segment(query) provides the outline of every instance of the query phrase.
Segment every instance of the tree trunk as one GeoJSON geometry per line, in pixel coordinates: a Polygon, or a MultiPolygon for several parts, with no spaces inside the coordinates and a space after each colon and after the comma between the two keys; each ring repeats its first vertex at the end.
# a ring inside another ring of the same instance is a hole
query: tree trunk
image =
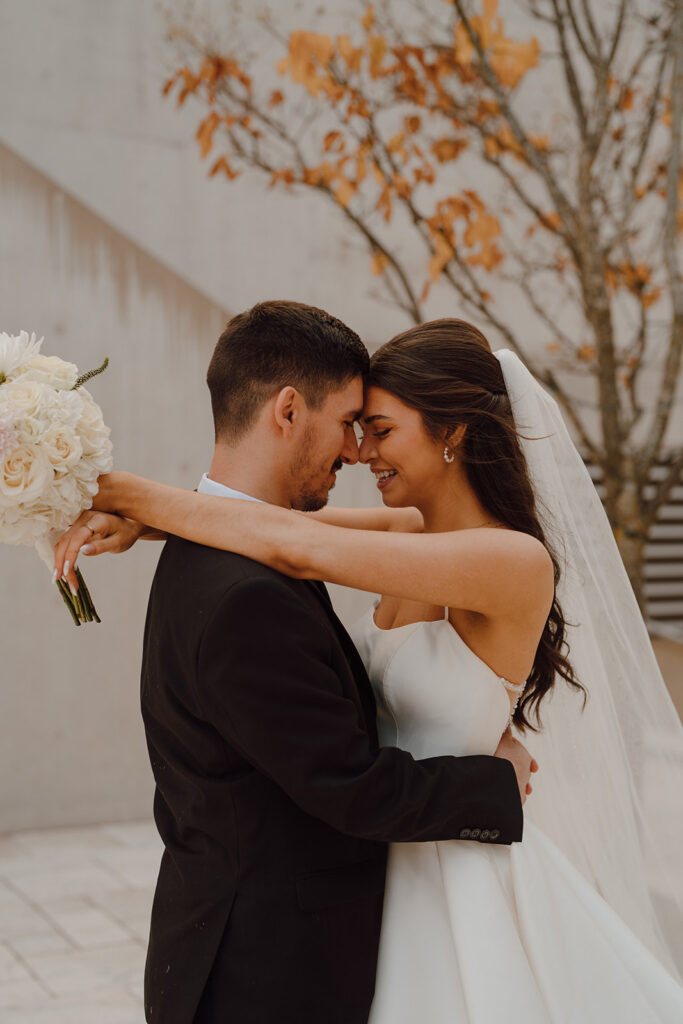
{"type": "Polygon", "coordinates": [[[641,611],[647,618],[647,609],[645,595],[645,548],[647,540],[647,532],[644,527],[642,516],[642,495],[635,474],[636,467],[634,459],[626,457],[623,461],[623,475],[616,505],[617,516],[616,521],[615,536],[619,550],[641,611]]]}

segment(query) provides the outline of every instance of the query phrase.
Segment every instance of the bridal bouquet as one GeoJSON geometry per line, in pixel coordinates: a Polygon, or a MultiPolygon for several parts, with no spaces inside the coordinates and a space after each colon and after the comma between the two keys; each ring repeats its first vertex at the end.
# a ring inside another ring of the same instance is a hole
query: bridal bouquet
{"type": "MultiPolygon", "coordinates": [[[[106,368],[108,359],[97,369],[81,375],[76,366],[57,357],[39,354],[43,339],[22,331],[17,337],[0,333],[0,543],[33,545],[48,566],[52,569],[54,543],[84,509],[89,508],[98,489],[98,476],[112,469],[112,445],[100,409],[83,385],[106,368]]],[[[55,581],[76,625],[99,619],[81,574],[77,569],[79,591],[72,591],[63,580],[55,581]]]]}

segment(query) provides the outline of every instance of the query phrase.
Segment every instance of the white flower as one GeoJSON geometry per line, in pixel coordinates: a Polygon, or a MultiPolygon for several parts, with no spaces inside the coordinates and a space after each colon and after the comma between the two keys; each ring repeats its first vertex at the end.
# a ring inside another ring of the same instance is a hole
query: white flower
{"type": "Polygon", "coordinates": [[[52,416],[56,417],[62,424],[70,426],[73,430],[77,429],[77,425],[83,411],[83,400],[80,393],[81,389],[75,390],[62,390],[52,392],[52,416]]]}
{"type": "Polygon", "coordinates": [[[53,478],[54,472],[46,453],[37,445],[20,444],[6,456],[0,467],[0,507],[14,505],[20,502],[25,505],[41,496],[53,478]]]}
{"type": "Polygon", "coordinates": [[[79,376],[77,365],[65,361],[55,356],[39,355],[21,365],[20,372],[13,375],[12,379],[24,381],[33,380],[47,385],[58,390],[72,390],[79,376]]]}
{"type": "Polygon", "coordinates": [[[19,440],[18,432],[14,424],[15,418],[15,410],[9,405],[4,406],[0,406],[0,461],[4,461],[5,457],[15,448],[19,440]]]}
{"type": "Polygon", "coordinates": [[[35,381],[26,381],[18,380],[8,382],[0,386],[0,408],[6,404],[12,405],[16,412],[17,418],[35,419],[44,420],[48,409],[53,403],[53,391],[45,385],[35,381]]]}
{"type": "Polygon", "coordinates": [[[111,471],[111,444],[109,440],[110,430],[104,423],[100,408],[85,389],[81,387],[80,391],[83,404],[81,415],[77,427],[83,447],[84,456],[96,460],[99,474],[111,471]]]}
{"type": "Polygon", "coordinates": [[[91,504],[90,495],[84,496],[78,481],[71,473],[56,476],[50,491],[45,495],[51,509],[51,528],[66,530],[78,516],[83,509],[91,504]]]}
{"type": "Polygon", "coordinates": [[[17,337],[0,332],[0,381],[4,377],[8,377],[11,373],[28,361],[37,356],[44,338],[37,340],[34,332],[30,337],[26,331],[21,331],[17,337]]]}
{"type": "Polygon", "coordinates": [[[81,441],[76,432],[68,425],[55,421],[48,426],[41,439],[41,444],[53,468],[61,472],[71,469],[78,463],[82,456],[83,452],[81,441]]]}

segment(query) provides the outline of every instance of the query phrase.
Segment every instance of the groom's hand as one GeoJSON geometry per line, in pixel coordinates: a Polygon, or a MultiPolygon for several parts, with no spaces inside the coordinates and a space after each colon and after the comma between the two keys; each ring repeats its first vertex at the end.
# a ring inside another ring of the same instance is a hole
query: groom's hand
{"type": "Polygon", "coordinates": [[[513,765],[517,779],[522,805],[532,790],[529,779],[532,773],[538,771],[538,764],[522,744],[512,736],[512,732],[508,729],[503,735],[495,752],[494,756],[509,760],[513,765]]]}

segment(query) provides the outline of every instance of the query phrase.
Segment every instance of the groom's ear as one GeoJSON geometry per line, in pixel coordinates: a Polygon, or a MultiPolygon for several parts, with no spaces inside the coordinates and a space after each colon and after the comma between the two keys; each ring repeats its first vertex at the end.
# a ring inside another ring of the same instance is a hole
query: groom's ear
{"type": "Polygon", "coordinates": [[[286,386],[280,390],[275,397],[273,412],[276,427],[285,434],[289,435],[301,412],[302,397],[299,391],[291,386],[286,386]]]}

